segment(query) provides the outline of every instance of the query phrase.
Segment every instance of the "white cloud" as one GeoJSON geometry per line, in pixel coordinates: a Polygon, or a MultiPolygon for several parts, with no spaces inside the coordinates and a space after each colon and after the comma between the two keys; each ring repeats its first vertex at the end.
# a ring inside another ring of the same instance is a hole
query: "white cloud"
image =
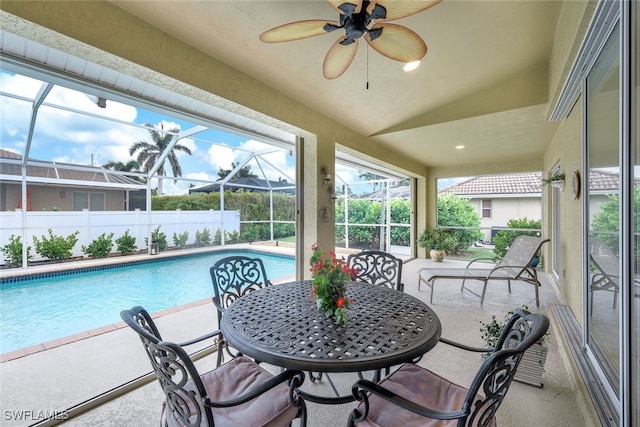
{"type": "MultiPolygon", "coordinates": [[[[128,147],[134,142],[149,135],[146,130],[127,125],[120,122],[133,123],[138,113],[135,107],[108,100],[106,108],[100,108],[88,97],[82,93],[55,85],[38,111],[35,130],[32,140],[30,156],[44,160],[62,159],[82,164],[89,164],[92,155],[104,162],[112,160],[125,162],[129,160],[128,147]],[[50,106],[54,105],[98,116],[96,117],[50,106]],[[118,120],[105,120],[105,118],[118,120]]],[[[2,118],[1,139],[3,147],[12,147],[22,152],[27,139],[32,104],[31,100],[42,86],[42,82],[20,75],[13,75],[2,72],[0,76],[0,89],[4,91],[28,98],[27,101],[4,97],[0,103],[0,114],[2,118]]]]}
{"type": "Polygon", "coordinates": [[[215,171],[219,170],[221,168],[228,169],[231,167],[231,163],[236,160],[236,154],[234,150],[230,147],[225,147],[214,145],[209,148],[207,152],[208,160],[209,164],[213,167],[215,171]]]}

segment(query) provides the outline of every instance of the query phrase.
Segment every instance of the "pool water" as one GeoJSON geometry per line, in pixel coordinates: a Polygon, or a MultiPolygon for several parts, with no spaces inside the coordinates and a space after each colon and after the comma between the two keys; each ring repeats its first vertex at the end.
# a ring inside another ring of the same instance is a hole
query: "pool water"
{"type": "Polygon", "coordinates": [[[269,278],[273,280],[295,273],[295,258],[247,251],[221,251],[203,255],[178,257],[97,271],[22,281],[3,285],[0,289],[0,354],[119,322],[121,310],[137,305],[144,306],[149,313],[212,297],[213,291],[209,269],[219,259],[233,255],[245,255],[262,259],[269,278]]]}

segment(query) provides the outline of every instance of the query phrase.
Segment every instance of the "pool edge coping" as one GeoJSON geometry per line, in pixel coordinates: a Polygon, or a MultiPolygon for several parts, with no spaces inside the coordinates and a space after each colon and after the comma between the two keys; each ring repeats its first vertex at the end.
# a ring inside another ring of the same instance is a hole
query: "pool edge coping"
{"type": "MultiPolygon", "coordinates": [[[[162,252],[156,255],[146,255],[134,256],[135,259],[125,261],[120,257],[110,257],[101,259],[74,261],[66,263],[57,263],[49,265],[38,272],[32,270],[16,269],[21,272],[16,276],[44,274],[76,269],[95,268],[101,266],[105,267],[111,264],[126,264],[192,255],[196,255],[225,250],[253,250],[257,252],[264,252],[274,255],[290,255],[290,248],[265,245],[237,244],[239,245],[228,245],[211,248],[192,250],[187,249],[183,250],[162,252]],[[274,248],[285,249],[285,250],[273,250],[274,248]]],[[[97,328],[48,341],[23,348],[6,352],[0,354],[0,364],[62,346],[126,327],[125,322],[118,322],[97,328]]],[[[152,318],[157,318],[191,308],[203,305],[211,301],[209,297],[199,300],[151,313],[152,318]]],[[[273,282],[278,282],[286,278],[280,278],[273,282]]]]}

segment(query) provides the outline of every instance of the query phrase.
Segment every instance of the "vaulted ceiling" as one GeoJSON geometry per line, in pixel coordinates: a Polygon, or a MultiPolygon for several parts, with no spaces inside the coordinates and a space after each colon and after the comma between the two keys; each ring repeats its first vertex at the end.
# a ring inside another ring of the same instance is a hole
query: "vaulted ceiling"
{"type": "MultiPolygon", "coordinates": [[[[112,0],[112,4],[181,41],[337,121],[358,133],[428,166],[447,167],[462,165],[505,164],[531,158],[540,160],[558,124],[548,121],[550,111],[549,64],[559,18],[564,2],[537,0],[445,0],[419,13],[392,22],[414,30],[426,43],[428,50],[419,69],[403,73],[401,63],[382,56],[361,39],[353,62],[342,76],[335,79],[325,79],[322,70],[325,55],[343,33],[341,29],[317,36],[283,43],[264,43],[258,38],[262,32],[286,23],[314,19],[338,22],[337,0],[289,0],[165,1],[161,2],[112,0]]],[[[380,4],[392,9],[399,0],[378,0],[380,4]]]]}
{"type": "MultiPolygon", "coordinates": [[[[407,73],[401,71],[402,64],[381,55],[361,40],[353,63],[341,77],[331,80],[323,78],[322,65],[326,53],[341,34],[341,30],[301,40],[269,44],[260,41],[259,36],[265,30],[294,21],[317,19],[338,21],[338,12],[326,1],[206,1],[153,3],[117,0],[112,3],[200,50],[331,117],[358,132],[430,166],[444,166],[517,160],[524,156],[541,157],[557,125],[548,121],[549,79],[548,65],[559,15],[562,7],[562,1],[519,0],[515,1],[446,0],[420,13],[393,22],[414,30],[427,44],[428,52],[417,70],[407,73]],[[465,145],[465,150],[454,150],[457,145],[465,145]]],[[[380,2],[392,8],[395,1],[380,2]]]]}

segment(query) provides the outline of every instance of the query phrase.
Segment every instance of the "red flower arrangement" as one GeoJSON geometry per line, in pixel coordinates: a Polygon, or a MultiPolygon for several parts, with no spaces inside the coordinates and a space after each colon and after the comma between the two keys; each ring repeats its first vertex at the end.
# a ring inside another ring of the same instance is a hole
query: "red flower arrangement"
{"type": "Polygon", "coordinates": [[[345,282],[352,279],[352,269],[350,269],[344,258],[337,258],[333,251],[329,252],[329,257],[315,244],[311,246],[314,252],[310,260],[311,266],[310,270],[313,278],[312,285],[312,298],[315,302],[319,311],[323,312],[328,317],[334,317],[337,324],[344,325],[347,323],[347,311],[349,304],[353,301],[345,296],[346,287],[345,282]]]}

